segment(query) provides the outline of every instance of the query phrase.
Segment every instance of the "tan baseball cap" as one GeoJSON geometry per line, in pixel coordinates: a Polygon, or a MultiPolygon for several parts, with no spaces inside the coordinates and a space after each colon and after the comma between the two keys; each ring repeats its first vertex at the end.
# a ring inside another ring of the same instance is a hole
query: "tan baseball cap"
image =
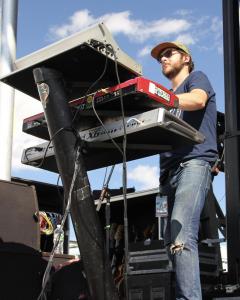
{"type": "Polygon", "coordinates": [[[173,42],[167,42],[161,43],[154,47],[151,52],[152,57],[158,60],[158,59],[160,55],[165,49],[170,48],[175,48],[181,50],[190,56],[191,56],[191,54],[188,48],[183,44],[177,41],[173,42]]]}

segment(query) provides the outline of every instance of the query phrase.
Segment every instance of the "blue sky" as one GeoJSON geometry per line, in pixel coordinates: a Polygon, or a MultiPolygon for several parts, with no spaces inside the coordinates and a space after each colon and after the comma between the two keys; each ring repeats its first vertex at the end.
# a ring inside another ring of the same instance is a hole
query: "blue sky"
{"type": "MultiPolygon", "coordinates": [[[[206,1],[174,0],[169,2],[158,0],[139,1],[133,0],[129,1],[123,0],[119,1],[107,0],[100,1],[54,0],[43,1],[20,0],[18,17],[17,52],[18,58],[26,55],[80,30],[84,29],[88,26],[103,20],[106,24],[121,48],[143,66],[143,73],[145,77],[152,79],[169,88],[169,83],[162,75],[158,64],[150,57],[150,49],[160,41],[178,40],[187,44],[191,50],[196,69],[204,71],[208,76],[216,92],[218,110],[224,111],[224,85],[222,31],[222,14],[221,1],[217,0],[206,1]]],[[[56,183],[56,176],[51,173],[20,166],[21,153],[23,148],[37,144],[39,140],[21,133],[21,119],[41,111],[41,104],[18,92],[16,92],[16,104],[13,158],[13,175],[31,179],[56,183]]],[[[154,156],[143,160],[139,160],[129,163],[128,168],[129,179],[127,183],[130,187],[134,186],[139,190],[157,186],[158,178],[158,157],[154,156]]],[[[225,191],[224,175],[222,174],[215,179],[214,186],[215,193],[223,208],[225,191]]],[[[105,169],[89,172],[92,189],[98,189],[102,186],[105,169]]],[[[121,187],[121,167],[118,166],[115,171],[109,186],[116,188],[121,187]]]]}

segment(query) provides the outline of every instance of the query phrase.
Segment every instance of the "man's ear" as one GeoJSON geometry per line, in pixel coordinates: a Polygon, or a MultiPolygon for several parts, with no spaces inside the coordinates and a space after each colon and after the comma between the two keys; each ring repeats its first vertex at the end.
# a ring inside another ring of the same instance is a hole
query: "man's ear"
{"type": "Polygon", "coordinates": [[[190,61],[190,56],[189,55],[185,55],[183,56],[184,60],[185,63],[189,63],[190,61]]]}

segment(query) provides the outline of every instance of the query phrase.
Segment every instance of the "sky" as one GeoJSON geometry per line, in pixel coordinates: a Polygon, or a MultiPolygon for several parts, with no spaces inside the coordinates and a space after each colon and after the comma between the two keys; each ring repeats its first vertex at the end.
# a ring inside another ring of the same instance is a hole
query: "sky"
{"type": "MultiPolygon", "coordinates": [[[[93,0],[83,1],[71,0],[65,1],[61,0],[41,1],[19,0],[17,40],[17,58],[27,55],[69,35],[82,30],[92,25],[103,21],[111,32],[121,49],[142,65],[144,77],[157,81],[166,87],[170,88],[169,82],[162,76],[159,64],[151,58],[150,53],[151,48],[160,42],[179,40],[190,47],[196,70],[200,70],[206,73],[209,78],[216,93],[218,110],[224,112],[224,80],[223,57],[222,9],[220,0],[201,1],[181,0],[173,0],[169,2],[160,0],[136,1],[93,0]]],[[[41,104],[28,96],[16,91],[12,175],[15,176],[54,183],[58,182],[56,174],[21,165],[20,161],[23,149],[37,144],[42,141],[21,132],[22,119],[42,111],[41,104]]],[[[145,158],[128,163],[128,186],[141,190],[147,189],[158,186],[159,166],[159,156],[145,158]]],[[[224,174],[221,174],[214,179],[214,192],[224,210],[225,191],[224,174]]],[[[92,189],[101,189],[105,172],[105,168],[88,172],[92,189]]],[[[118,188],[122,186],[121,179],[121,168],[119,164],[115,170],[109,185],[110,188],[118,188]]]]}

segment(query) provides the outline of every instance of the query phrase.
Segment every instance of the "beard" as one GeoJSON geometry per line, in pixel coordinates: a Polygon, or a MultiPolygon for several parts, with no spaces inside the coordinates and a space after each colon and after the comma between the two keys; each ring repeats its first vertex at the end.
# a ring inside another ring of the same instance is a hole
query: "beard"
{"type": "Polygon", "coordinates": [[[173,66],[170,67],[172,68],[165,69],[167,70],[162,69],[162,72],[164,76],[171,80],[172,79],[179,74],[182,69],[186,64],[185,62],[180,61],[173,66]]]}

